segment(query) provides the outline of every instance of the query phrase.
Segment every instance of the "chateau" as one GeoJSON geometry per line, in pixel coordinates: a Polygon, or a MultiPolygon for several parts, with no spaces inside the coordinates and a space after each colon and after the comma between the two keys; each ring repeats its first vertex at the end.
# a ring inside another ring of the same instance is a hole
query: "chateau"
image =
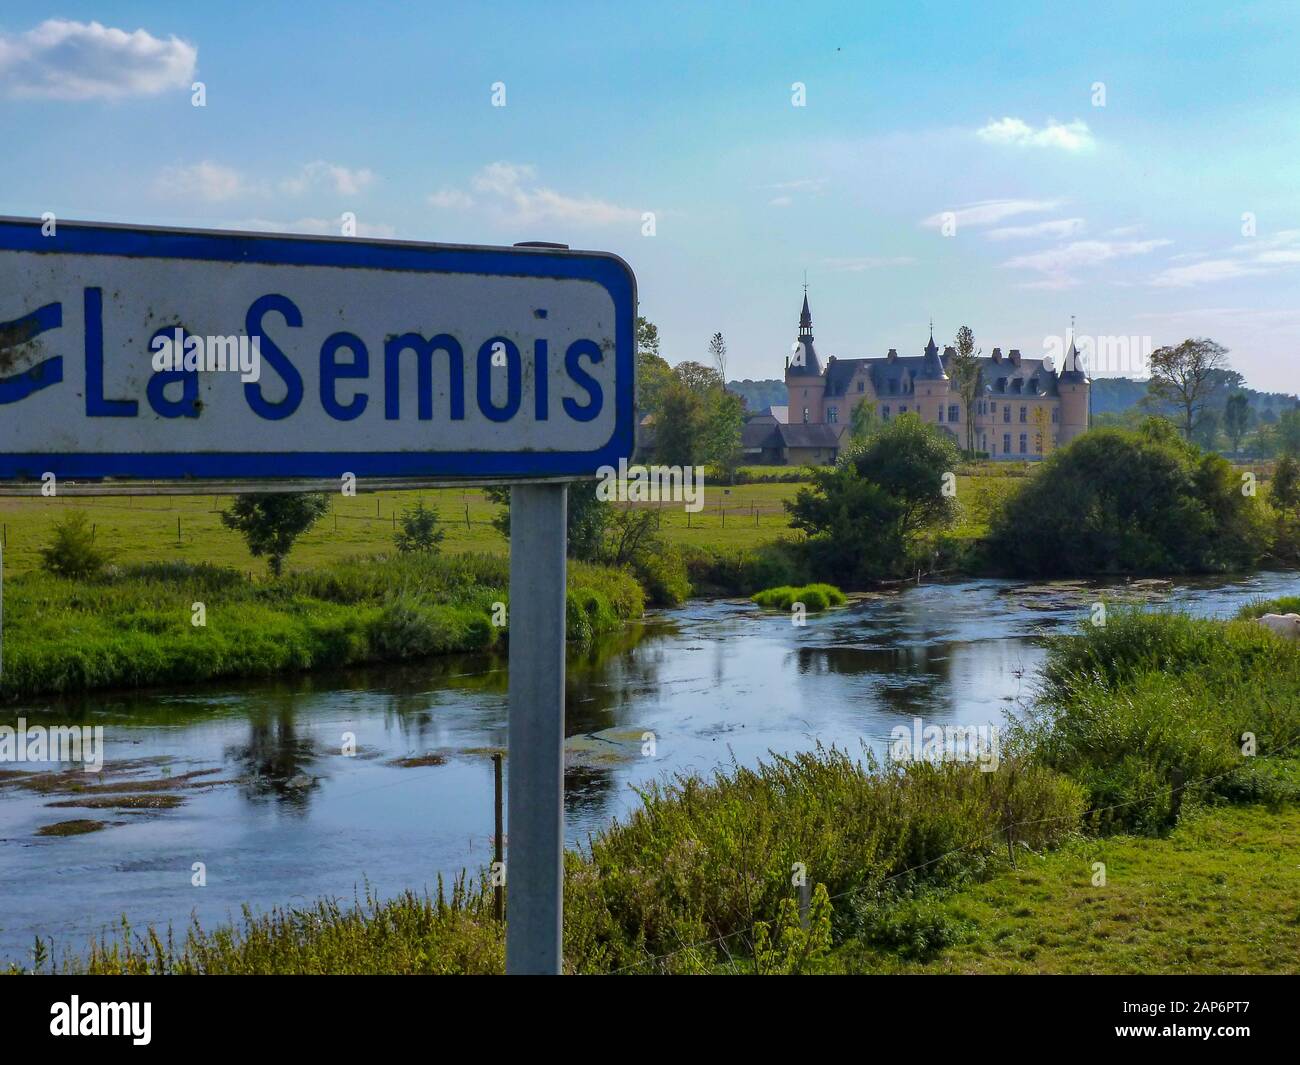
{"type": "MultiPolygon", "coordinates": [[[[745,424],[743,444],[747,460],[780,464],[831,463],[847,439],[853,410],[859,403],[871,403],[882,421],[910,412],[948,432],[963,449],[967,444],[966,408],[949,372],[956,350],[949,345],[940,353],[932,333],[921,355],[900,355],[892,347],[884,357],[840,359],[830,355],[824,367],[815,349],[810,307],[805,293],[794,354],[786,358],[787,407],[772,407],[745,424]]],[[[1090,383],[1072,343],[1061,370],[1021,355],[1019,349],[994,348],[991,355],[980,357],[979,393],[974,409],[975,449],[994,459],[1038,460],[1085,431],[1089,423],[1090,383]]]]}

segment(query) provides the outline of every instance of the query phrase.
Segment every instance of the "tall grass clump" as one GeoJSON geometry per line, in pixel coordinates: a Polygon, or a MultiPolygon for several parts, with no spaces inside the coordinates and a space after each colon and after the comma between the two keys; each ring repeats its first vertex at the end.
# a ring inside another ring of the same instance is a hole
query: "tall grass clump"
{"type": "MultiPolygon", "coordinates": [[[[795,862],[803,863],[813,890],[820,948],[859,932],[864,904],[928,888],[954,887],[1003,866],[1009,846],[1039,849],[1057,845],[1076,831],[1085,803],[1080,786],[1044,767],[1004,760],[996,772],[983,772],[974,764],[917,764],[887,768],[821,747],[792,757],[776,756],[752,769],[734,766],[707,779],[683,774],[643,791],[643,807],[565,856],[565,968],[572,973],[706,972],[731,956],[760,957],[769,969],[797,926],[797,892],[790,882],[795,862]]],[[[386,903],[369,894],[348,908],[327,900],[303,909],[279,909],[204,931],[196,921],[179,941],[169,932],[120,930],[91,944],[88,954],[63,958],[63,971],[104,973],[480,973],[502,971],[504,936],[491,911],[492,892],[485,877],[460,877],[447,895],[439,881],[436,897],[408,892],[386,903]]]]}
{"type": "Polygon", "coordinates": [[[1300,647],[1248,622],[1196,619],[1177,613],[1113,611],[1102,628],[1085,624],[1082,634],[1051,639],[1037,704],[1018,725],[1015,740],[1039,762],[1077,779],[1087,790],[1092,821],[1098,830],[1162,831],[1173,819],[1179,781],[1185,782],[1184,796],[1202,799],[1254,798],[1277,801],[1298,796],[1288,776],[1275,774],[1264,756],[1300,754],[1300,647]]]}
{"type": "Polygon", "coordinates": [[[752,596],[752,601],[763,608],[788,611],[795,602],[802,603],[808,612],[817,612],[825,610],[832,606],[840,606],[846,602],[845,594],[833,585],[822,583],[815,583],[800,587],[782,586],[761,591],[752,596]]]}

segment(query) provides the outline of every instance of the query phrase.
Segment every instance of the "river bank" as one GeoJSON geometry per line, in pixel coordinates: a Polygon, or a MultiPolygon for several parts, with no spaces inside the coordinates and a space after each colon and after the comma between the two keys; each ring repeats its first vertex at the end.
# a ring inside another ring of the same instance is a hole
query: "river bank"
{"type": "MultiPolygon", "coordinates": [[[[189,563],[138,564],[95,579],[74,581],[33,571],[10,579],[5,585],[3,671],[0,677],[0,702],[36,695],[197,683],[220,678],[254,677],[491,649],[508,634],[508,561],[502,557],[464,554],[444,556],[416,553],[345,561],[327,569],[299,571],[274,581],[259,581],[231,568],[189,563]]],[[[572,562],[569,571],[567,636],[578,643],[612,633],[644,613],[644,594],[635,580],[624,571],[572,562]]]]}
{"type": "MultiPolygon", "coordinates": [[[[461,869],[485,869],[491,854],[492,751],[505,745],[505,663],[490,654],[344,673],[325,672],[236,685],[205,685],[176,694],[99,696],[28,703],[28,719],[105,725],[109,792],[69,794],[56,773],[44,792],[10,783],[0,804],[0,891],[20,904],[0,927],[0,959],[26,958],[35,931],[50,940],[55,958],[112,929],[124,913],[135,927],[171,925],[181,937],[192,913],[211,930],[235,917],[246,902],[258,913],[332,897],[344,911],[369,888],[380,901],[450,883],[461,869]],[[138,783],[169,779],[181,803],[172,809],[47,806],[147,793],[138,783]],[[39,838],[40,827],[74,817],[101,819],[104,829],[72,838],[39,838]],[[195,860],[209,869],[205,888],[190,883],[195,860]],[[340,750],[346,733],[356,737],[355,758],[340,750]],[[60,871],[76,867],[75,884],[60,871]]],[[[676,774],[753,769],[772,752],[809,752],[819,740],[860,757],[866,748],[882,756],[899,721],[979,726],[1027,706],[1051,636],[1089,620],[1095,588],[977,580],[866,595],[799,628],[748,603],[713,601],[650,614],[645,624],[570,653],[566,720],[566,836],[573,849],[642,808],[637,792],[676,774]]],[[[1253,599],[1300,593],[1300,576],[1266,573],[1243,581],[1188,582],[1147,591],[1148,603],[1205,617],[1228,618],[1253,599]]]]}

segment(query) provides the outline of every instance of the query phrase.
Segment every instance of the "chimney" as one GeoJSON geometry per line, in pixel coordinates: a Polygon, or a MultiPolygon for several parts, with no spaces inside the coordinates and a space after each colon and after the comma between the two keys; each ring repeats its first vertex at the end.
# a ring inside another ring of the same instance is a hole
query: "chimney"
{"type": "Polygon", "coordinates": [[[888,360],[892,362],[897,360],[898,356],[897,350],[894,348],[889,348],[887,355],[888,360]]]}
{"type": "Polygon", "coordinates": [[[1002,362],[1002,351],[1000,347],[994,347],[992,353],[992,361],[996,364],[1002,362]]]}
{"type": "Polygon", "coordinates": [[[1009,354],[1009,360],[1013,366],[1019,366],[1021,362],[1021,353],[1019,349],[1010,349],[1009,354]]]}

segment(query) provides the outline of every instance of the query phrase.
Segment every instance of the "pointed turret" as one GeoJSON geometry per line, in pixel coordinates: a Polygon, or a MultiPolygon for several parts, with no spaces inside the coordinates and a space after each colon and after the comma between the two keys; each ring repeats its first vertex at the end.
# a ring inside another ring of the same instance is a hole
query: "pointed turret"
{"type": "Polygon", "coordinates": [[[939,351],[933,336],[933,325],[931,321],[930,338],[924,350],[924,360],[918,378],[926,380],[946,380],[948,376],[945,371],[943,362],[939,355],[939,351]]]}
{"type": "Polygon", "coordinates": [[[822,368],[814,347],[812,320],[806,289],[799,321],[797,340],[788,363],[788,373],[800,376],[821,376],[822,368]]]}

